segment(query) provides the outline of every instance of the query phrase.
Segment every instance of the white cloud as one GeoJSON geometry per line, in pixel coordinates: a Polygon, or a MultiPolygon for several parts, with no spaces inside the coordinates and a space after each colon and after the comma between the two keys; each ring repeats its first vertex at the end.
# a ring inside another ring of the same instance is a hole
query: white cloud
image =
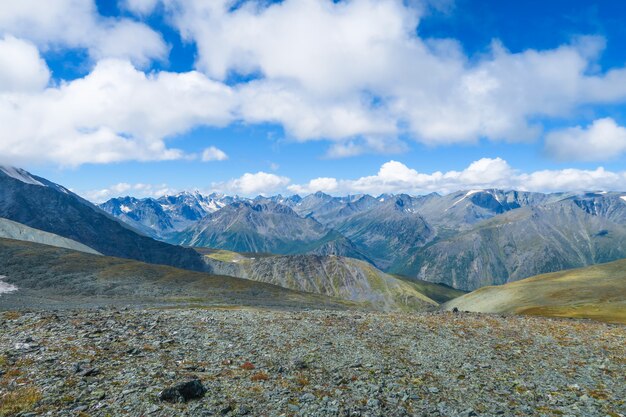
{"type": "Polygon", "coordinates": [[[294,193],[299,194],[310,194],[314,193],[318,191],[322,191],[328,193],[333,193],[337,191],[339,187],[339,183],[336,178],[322,177],[321,178],[311,179],[308,184],[302,185],[292,185],[288,187],[288,190],[294,193]]]}
{"type": "Polygon", "coordinates": [[[621,156],[626,150],[626,128],[620,126],[611,118],[596,119],[592,124],[586,127],[581,126],[554,131],[548,134],[546,138],[546,150],[548,154],[557,159],[562,160],[594,161],[611,159],[621,156]]]}
{"type": "MultiPolygon", "coordinates": [[[[435,192],[446,194],[460,190],[497,188],[508,190],[521,190],[542,192],[602,190],[611,191],[622,191],[626,182],[626,171],[616,172],[608,171],[601,167],[592,170],[570,169],[523,172],[510,166],[506,161],[500,158],[482,158],[457,171],[422,173],[397,161],[390,161],[383,164],[376,174],[353,179],[340,179],[329,177],[315,178],[303,184],[292,184],[289,178],[265,172],[247,173],[238,178],[223,182],[213,183],[209,190],[230,194],[238,194],[246,196],[269,195],[281,192],[288,192],[305,195],[320,191],[336,195],[363,193],[374,195],[385,193],[405,193],[417,195],[435,192]]],[[[178,192],[164,184],[136,184],[121,183],[102,189],[88,191],[82,194],[91,201],[102,202],[116,196],[157,197],[178,192]]]]}
{"type": "Polygon", "coordinates": [[[228,155],[226,153],[219,149],[213,146],[212,146],[205,149],[202,154],[202,161],[206,162],[211,161],[223,161],[228,159],[228,155]]]}
{"type": "Polygon", "coordinates": [[[50,72],[44,60],[40,57],[38,49],[32,43],[18,39],[12,36],[6,36],[0,39],[0,93],[5,92],[22,92],[37,91],[43,89],[49,83],[50,72]]]}
{"type": "Polygon", "coordinates": [[[626,172],[615,172],[607,171],[600,167],[594,170],[565,169],[561,170],[547,170],[525,173],[513,168],[502,158],[483,158],[472,163],[466,168],[460,171],[421,173],[397,161],[390,161],[382,165],[377,174],[354,179],[317,178],[304,185],[295,184],[288,187],[290,191],[303,194],[322,191],[338,195],[354,193],[366,193],[374,195],[385,193],[398,193],[421,194],[433,192],[448,193],[465,189],[479,189],[498,188],[546,192],[559,191],[608,190],[622,190],[626,179],[626,172]]]}
{"type": "Polygon", "coordinates": [[[121,0],[120,5],[130,11],[136,13],[140,15],[145,15],[150,14],[154,10],[157,5],[159,1],[157,0],[121,0]]]}
{"type": "Polygon", "coordinates": [[[146,65],[153,59],[165,59],[167,52],[167,47],[159,34],[146,25],[129,19],[104,18],[100,15],[93,0],[21,0],[17,1],[0,1],[0,34],[9,34],[32,41],[43,48],[86,48],[93,59],[112,58],[120,58],[129,59],[137,65],[146,65]]]}
{"type": "Polygon", "coordinates": [[[138,183],[134,184],[124,183],[118,183],[103,189],[98,189],[90,190],[80,193],[84,198],[97,204],[102,203],[114,197],[119,197],[132,196],[138,198],[152,197],[156,198],[165,195],[177,194],[177,190],[171,188],[166,184],[152,184],[138,183]]]}
{"type": "Polygon", "coordinates": [[[185,39],[196,41],[198,48],[197,67],[213,78],[225,79],[231,71],[263,75],[259,80],[238,86],[242,120],[249,122],[279,122],[295,140],[328,139],[337,142],[328,152],[331,157],[349,156],[384,148],[389,138],[405,133],[419,141],[430,144],[475,142],[483,136],[492,140],[524,141],[538,139],[543,127],[532,122],[537,117],[566,117],[581,104],[620,101],[626,99],[626,69],[618,68],[603,74],[592,71],[605,41],[598,37],[582,37],[555,49],[512,53],[496,41],[488,54],[468,59],[457,41],[449,39],[424,39],[415,35],[424,7],[414,7],[421,2],[359,0],[344,2],[309,0],[287,0],[280,2],[248,1],[233,9],[233,1],[162,0],[185,39]],[[369,140],[357,142],[362,136],[369,140]]]}
{"type": "Polygon", "coordinates": [[[256,173],[246,173],[239,178],[225,182],[212,184],[213,191],[217,191],[234,194],[241,194],[249,196],[261,194],[265,195],[274,192],[284,189],[290,182],[289,178],[284,177],[261,171],[256,173]]]}
{"type": "Polygon", "coordinates": [[[86,163],[104,163],[133,160],[143,161],[176,159],[184,157],[182,151],[166,147],[165,139],[184,132],[196,125],[224,126],[232,121],[235,101],[229,87],[210,80],[198,72],[178,73],[161,72],[147,75],[135,69],[130,63],[117,60],[106,60],[98,63],[92,72],[85,77],[37,92],[28,93],[0,94],[0,156],[14,164],[26,161],[45,161],[67,166],[74,166],[86,163]]]}

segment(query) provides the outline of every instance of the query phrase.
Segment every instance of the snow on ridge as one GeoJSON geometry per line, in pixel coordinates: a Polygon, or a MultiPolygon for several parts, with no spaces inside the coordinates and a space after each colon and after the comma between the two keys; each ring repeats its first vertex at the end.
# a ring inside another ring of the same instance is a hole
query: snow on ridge
{"type": "Polygon", "coordinates": [[[0,295],[4,293],[9,293],[17,291],[18,289],[16,286],[3,282],[3,279],[7,277],[6,276],[0,275],[0,295]]]}
{"type": "Polygon", "coordinates": [[[626,202],[626,196],[620,196],[620,200],[621,199],[626,202]]]}
{"type": "Polygon", "coordinates": [[[469,190],[465,195],[455,202],[448,208],[445,211],[455,206],[459,203],[464,200],[468,197],[474,194],[485,191],[483,190],[469,190]]]}
{"type": "Polygon", "coordinates": [[[34,178],[26,171],[18,168],[7,166],[0,166],[0,171],[4,172],[7,175],[24,183],[28,184],[41,186],[45,186],[44,184],[38,181],[34,178]]]}

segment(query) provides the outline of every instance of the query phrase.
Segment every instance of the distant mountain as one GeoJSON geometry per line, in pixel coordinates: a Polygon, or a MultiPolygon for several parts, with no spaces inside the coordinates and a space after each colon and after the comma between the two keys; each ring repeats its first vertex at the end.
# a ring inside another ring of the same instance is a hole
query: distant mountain
{"type": "Polygon", "coordinates": [[[179,269],[161,265],[148,264],[126,259],[95,255],[44,245],[0,238],[0,275],[4,276],[3,281],[18,288],[15,292],[0,294],[0,310],[43,308],[90,308],[110,305],[139,307],[190,306],[247,306],[296,310],[325,308],[334,309],[354,308],[356,304],[316,294],[299,292],[260,282],[179,269]]]}
{"type": "Polygon", "coordinates": [[[624,256],[624,228],[626,224],[626,196],[622,193],[591,192],[583,193],[543,193],[509,190],[485,189],[460,191],[444,195],[434,193],[418,196],[383,194],[376,197],[365,195],[333,196],[320,192],[305,196],[272,196],[240,201],[248,208],[235,210],[227,205],[204,219],[192,224],[171,242],[241,251],[270,252],[287,254],[308,253],[344,255],[367,260],[385,272],[405,275],[432,282],[442,282],[463,290],[472,290],[484,285],[500,284],[537,274],[613,260],[624,256]],[[256,204],[260,206],[279,205],[290,209],[289,215],[281,217],[258,210],[256,214],[237,216],[256,204]]]}
{"type": "Polygon", "coordinates": [[[317,293],[370,305],[376,308],[391,311],[398,310],[415,311],[431,309],[438,304],[419,291],[420,284],[395,277],[384,273],[366,262],[343,257],[310,255],[262,256],[251,254],[246,255],[228,251],[208,251],[205,260],[213,273],[240,277],[256,281],[265,282],[296,290],[317,293]]]}
{"type": "Polygon", "coordinates": [[[27,226],[4,218],[0,218],[0,238],[10,239],[36,243],[70,249],[92,254],[98,254],[100,253],[91,248],[78,242],[57,235],[32,228],[27,226]]]}
{"type": "Polygon", "coordinates": [[[367,207],[360,210],[353,210],[352,216],[347,216],[334,227],[349,239],[369,258],[379,267],[388,271],[394,271],[403,270],[408,258],[417,250],[435,237],[436,232],[417,211],[413,206],[411,197],[402,195],[388,198],[378,204],[374,205],[368,202],[367,207]]]}
{"type": "Polygon", "coordinates": [[[599,214],[592,214],[580,207],[578,199],[567,199],[539,206],[516,209],[478,223],[473,227],[456,235],[438,240],[418,251],[408,263],[406,273],[424,280],[446,283],[456,288],[471,290],[487,285],[502,284],[538,274],[610,261],[626,257],[626,226],[599,214]]]}
{"type": "Polygon", "coordinates": [[[413,198],[412,205],[430,224],[444,230],[451,230],[456,231],[469,228],[479,222],[522,207],[532,207],[561,199],[563,194],[548,194],[514,191],[505,191],[494,189],[488,190],[478,190],[460,191],[443,196],[435,194],[413,198]]]}
{"type": "Polygon", "coordinates": [[[228,204],[238,200],[238,197],[232,197],[216,194],[204,195],[198,192],[185,192],[174,195],[161,197],[157,199],[151,198],[138,199],[131,197],[114,198],[100,205],[100,208],[119,219],[131,225],[145,234],[157,238],[163,238],[172,233],[183,230],[201,219],[208,214],[216,211],[228,204]]]}
{"type": "Polygon", "coordinates": [[[499,286],[483,287],[473,292],[452,300],[443,305],[445,309],[450,310],[456,308],[462,311],[468,311],[490,313],[510,313],[559,317],[586,318],[626,324],[626,260],[619,260],[614,262],[601,264],[578,269],[568,270],[536,276],[499,286]]]}
{"type": "Polygon", "coordinates": [[[364,257],[348,239],[338,233],[325,227],[313,219],[300,217],[289,207],[269,200],[257,203],[246,201],[236,202],[206,216],[199,222],[168,239],[173,243],[190,246],[224,249],[240,252],[264,252],[282,254],[305,253],[332,254],[360,258],[364,257]]]}
{"type": "Polygon", "coordinates": [[[170,265],[189,269],[202,270],[204,265],[197,253],[193,250],[174,246],[140,235],[132,228],[117,220],[97,207],[63,187],[19,169],[4,167],[0,169],[0,216],[13,221],[81,243],[105,255],[128,258],[151,263],[170,265]]]}

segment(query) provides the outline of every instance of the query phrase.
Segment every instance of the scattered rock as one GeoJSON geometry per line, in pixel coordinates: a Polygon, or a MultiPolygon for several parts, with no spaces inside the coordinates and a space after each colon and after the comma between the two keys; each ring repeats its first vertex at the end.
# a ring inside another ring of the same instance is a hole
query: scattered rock
{"type": "Polygon", "coordinates": [[[186,402],[193,399],[197,399],[202,397],[206,394],[206,389],[198,378],[190,381],[180,383],[165,389],[159,393],[159,400],[167,402],[186,402]]]}

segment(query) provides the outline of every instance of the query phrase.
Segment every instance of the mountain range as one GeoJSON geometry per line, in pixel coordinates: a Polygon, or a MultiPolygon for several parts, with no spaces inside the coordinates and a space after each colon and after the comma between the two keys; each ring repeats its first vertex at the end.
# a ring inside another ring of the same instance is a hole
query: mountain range
{"type": "Polygon", "coordinates": [[[186,206],[197,207],[200,199],[211,199],[219,209],[208,211],[199,221],[188,220],[186,229],[180,222],[180,230],[161,238],[172,244],[247,252],[283,254],[330,254],[366,260],[381,270],[470,291],[485,285],[501,284],[539,274],[615,260],[626,256],[626,193],[611,192],[561,193],[545,193],[488,189],[463,191],[442,195],[434,193],[418,196],[385,194],[380,196],[358,195],[338,197],[319,192],[306,196],[278,196],[249,199],[213,195],[205,197],[198,193],[152,199],[137,200],[138,205],[123,216],[109,209],[111,201],[100,206],[125,222],[130,214],[144,225],[160,223],[143,216],[144,208],[166,200],[177,201],[176,212],[183,212],[186,206]]]}
{"type": "Polygon", "coordinates": [[[360,308],[391,311],[420,311],[436,309],[441,304],[477,311],[538,312],[565,311],[564,315],[577,316],[584,305],[609,301],[621,302],[624,282],[620,271],[602,264],[626,257],[626,195],[616,192],[557,193],[550,194],[495,190],[475,190],[417,196],[403,194],[332,196],[320,192],[306,196],[244,198],[194,192],[152,199],[118,198],[96,206],[62,186],[17,168],[0,167],[0,276],[14,292],[2,294],[1,307],[105,305],[126,302],[136,305],[171,305],[175,304],[283,306],[290,309],[296,304],[337,308],[360,308]],[[601,269],[584,269],[575,276],[598,276],[596,281],[574,280],[571,287],[557,274],[524,280],[535,275],[595,264],[601,269]],[[559,283],[557,304],[549,300],[554,283],[559,283]],[[503,297],[510,301],[505,307],[498,300],[503,297]]]}

